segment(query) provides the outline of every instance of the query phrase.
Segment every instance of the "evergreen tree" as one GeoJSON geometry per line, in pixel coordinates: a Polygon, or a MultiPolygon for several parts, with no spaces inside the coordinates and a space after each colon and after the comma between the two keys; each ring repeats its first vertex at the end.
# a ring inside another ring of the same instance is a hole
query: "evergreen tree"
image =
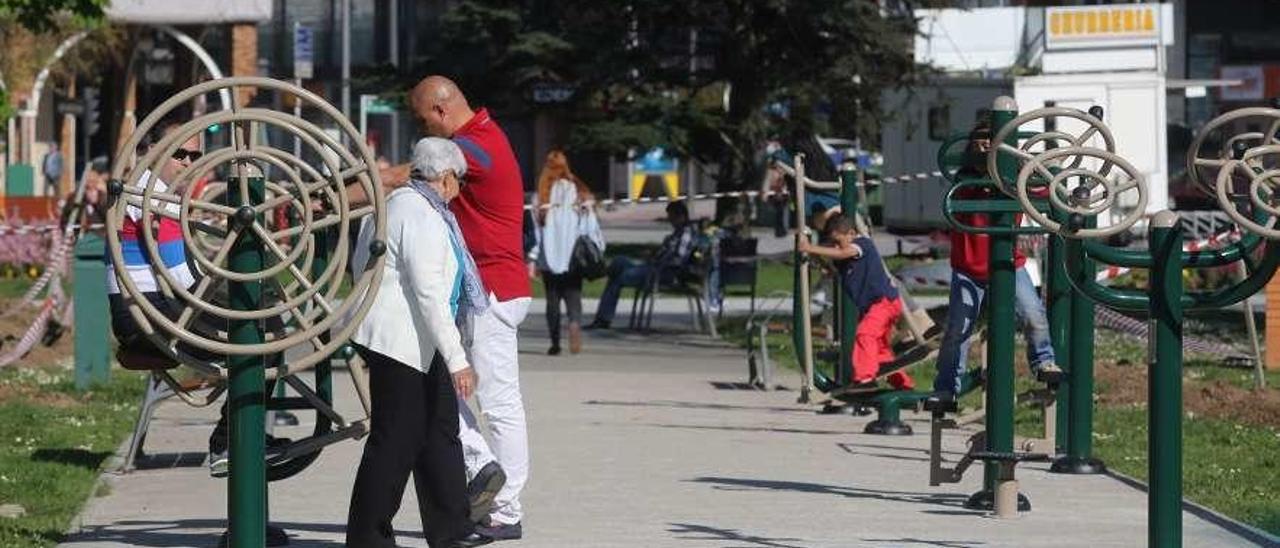
{"type": "Polygon", "coordinates": [[[909,45],[917,29],[908,9],[895,13],[870,0],[530,0],[462,0],[442,17],[441,39],[432,64],[447,66],[465,88],[485,103],[516,110],[528,105],[532,85],[542,81],[562,82],[576,88],[569,113],[573,127],[571,143],[575,148],[602,150],[618,155],[662,145],[677,155],[718,166],[719,189],[741,188],[759,180],[751,174],[759,150],[766,137],[801,132],[873,137],[878,129],[880,91],[911,82],[924,70],[915,65],[909,45]]]}

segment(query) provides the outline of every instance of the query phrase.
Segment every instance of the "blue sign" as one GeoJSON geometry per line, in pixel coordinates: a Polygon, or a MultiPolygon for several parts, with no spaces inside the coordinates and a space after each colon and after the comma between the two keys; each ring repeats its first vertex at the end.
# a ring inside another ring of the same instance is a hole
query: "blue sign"
{"type": "Polygon", "coordinates": [[[663,148],[659,147],[655,147],[634,161],[634,170],[640,173],[662,174],[676,171],[678,168],[676,159],[667,156],[663,148]]]}
{"type": "Polygon", "coordinates": [[[294,76],[298,79],[310,79],[313,75],[313,53],[314,47],[313,34],[310,28],[295,22],[293,37],[294,69],[294,76]]]}

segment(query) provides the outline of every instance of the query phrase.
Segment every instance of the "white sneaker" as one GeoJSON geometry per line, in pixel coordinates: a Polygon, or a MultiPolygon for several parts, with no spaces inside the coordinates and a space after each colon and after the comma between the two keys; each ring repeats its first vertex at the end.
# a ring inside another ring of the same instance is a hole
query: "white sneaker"
{"type": "Polygon", "coordinates": [[[225,450],[217,453],[210,452],[208,458],[208,464],[210,476],[216,478],[223,478],[228,476],[230,466],[229,451],[225,450]]]}

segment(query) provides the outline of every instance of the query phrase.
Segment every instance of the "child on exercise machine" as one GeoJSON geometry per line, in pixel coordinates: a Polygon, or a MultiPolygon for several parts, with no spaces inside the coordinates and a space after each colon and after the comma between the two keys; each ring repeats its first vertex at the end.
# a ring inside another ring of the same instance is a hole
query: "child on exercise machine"
{"type": "MultiPolygon", "coordinates": [[[[800,239],[799,252],[832,258],[844,292],[857,308],[860,316],[852,352],[853,388],[869,388],[874,386],[883,364],[894,360],[891,337],[895,323],[902,313],[902,304],[897,290],[892,284],[881,263],[881,258],[870,237],[858,233],[851,219],[841,215],[833,215],[827,219],[823,231],[824,237],[835,245],[829,246],[811,244],[804,238],[800,239]]],[[[914,380],[903,371],[895,371],[886,378],[894,389],[909,390],[914,387],[914,380]]]]}

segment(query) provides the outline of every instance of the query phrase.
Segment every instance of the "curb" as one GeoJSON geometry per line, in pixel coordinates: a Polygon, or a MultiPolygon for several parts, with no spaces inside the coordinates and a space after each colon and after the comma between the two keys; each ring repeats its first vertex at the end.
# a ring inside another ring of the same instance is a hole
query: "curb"
{"type": "MultiPolygon", "coordinates": [[[[1183,510],[1227,530],[1248,541],[1261,546],[1280,547],[1280,536],[1273,535],[1262,530],[1236,520],[1190,500],[1184,498],[1182,502],[1183,510]]],[[[1149,488],[1144,482],[1129,476],[1112,470],[1108,468],[1104,474],[1139,491],[1148,492],[1149,488]]]]}
{"type": "Polygon", "coordinates": [[[117,476],[124,459],[124,453],[128,451],[130,439],[127,435],[121,442],[113,454],[103,461],[98,477],[86,493],[80,506],[63,531],[64,536],[68,537],[83,531],[84,513],[103,485],[111,483],[111,476],[117,476]]]}

